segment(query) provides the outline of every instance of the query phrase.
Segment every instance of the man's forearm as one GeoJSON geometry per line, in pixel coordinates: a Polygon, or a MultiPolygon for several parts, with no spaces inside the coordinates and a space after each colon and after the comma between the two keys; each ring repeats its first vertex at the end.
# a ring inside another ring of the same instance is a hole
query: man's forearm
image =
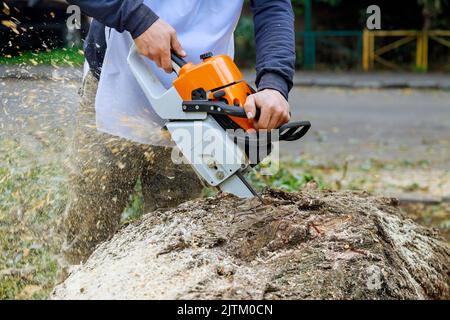
{"type": "Polygon", "coordinates": [[[259,90],[266,89],[274,89],[280,91],[286,98],[293,85],[293,79],[295,71],[295,45],[294,14],[290,0],[252,0],[251,5],[254,16],[255,28],[257,85],[259,90]]]}
{"type": "Polygon", "coordinates": [[[136,38],[149,28],[158,18],[158,16],[140,0],[67,0],[68,3],[78,5],[83,13],[90,16],[107,26],[115,29],[120,32],[126,31],[130,32],[133,38],[136,38]]]}

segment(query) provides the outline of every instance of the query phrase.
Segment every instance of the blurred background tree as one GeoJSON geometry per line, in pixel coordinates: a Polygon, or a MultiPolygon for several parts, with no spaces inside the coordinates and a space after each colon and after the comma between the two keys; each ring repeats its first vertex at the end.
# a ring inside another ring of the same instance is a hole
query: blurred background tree
{"type": "Polygon", "coordinates": [[[424,30],[428,30],[439,24],[436,20],[443,11],[444,5],[448,4],[448,0],[418,0],[418,5],[422,6],[423,26],[424,30]]]}

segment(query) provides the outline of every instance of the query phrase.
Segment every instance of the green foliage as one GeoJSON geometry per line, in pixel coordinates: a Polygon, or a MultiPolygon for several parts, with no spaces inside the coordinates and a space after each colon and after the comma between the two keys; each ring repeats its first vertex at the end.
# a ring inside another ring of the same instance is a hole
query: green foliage
{"type": "Polygon", "coordinates": [[[447,2],[446,0],[418,0],[419,5],[430,12],[430,14],[437,14],[441,13],[443,6],[444,3],[448,3],[447,2]]]}
{"type": "Polygon", "coordinates": [[[135,187],[135,191],[130,197],[130,201],[128,206],[122,214],[121,220],[122,224],[126,224],[134,221],[139,219],[144,213],[144,198],[142,192],[142,184],[140,178],[135,187]]]}
{"type": "Polygon", "coordinates": [[[3,55],[0,58],[0,64],[13,65],[54,65],[58,66],[62,65],[73,66],[82,66],[84,62],[84,56],[82,50],[78,48],[63,48],[49,51],[45,51],[37,52],[28,51],[24,52],[17,56],[13,56],[3,55]]]}
{"type": "Polygon", "coordinates": [[[424,29],[429,29],[435,27],[435,25],[438,25],[440,21],[439,22],[438,16],[442,13],[444,5],[448,4],[448,0],[418,0],[418,4],[422,7],[422,13],[424,21],[424,29]]]}
{"type": "Polygon", "coordinates": [[[256,188],[260,190],[266,187],[279,188],[292,192],[301,190],[308,182],[315,181],[320,189],[325,189],[330,187],[330,185],[326,184],[320,175],[316,175],[312,166],[304,158],[291,163],[285,163],[281,164],[279,169],[274,175],[263,175],[264,165],[259,165],[250,173],[248,178],[256,188]]]}
{"type": "Polygon", "coordinates": [[[249,16],[243,15],[240,20],[235,32],[235,40],[236,58],[237,62],[240,67],[253,67],[255,62],[255,58],[256,46],[254,38],[254,30],[253,17],[249,16]]]}

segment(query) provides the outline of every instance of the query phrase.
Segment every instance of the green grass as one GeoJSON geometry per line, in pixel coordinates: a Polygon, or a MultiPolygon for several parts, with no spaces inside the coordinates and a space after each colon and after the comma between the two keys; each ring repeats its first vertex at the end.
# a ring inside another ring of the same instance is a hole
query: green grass
{"type": "Polygon", "coordinates": [[[308,182],[313,181],[317,182],[319,189],[326,189],[332,187],[327,183],[326,183],[323,176],[319,171],[315,169],[313,165],[302,159],[296,162],[283,163],[278,164],[279,168],[273,175],[265,175],[264,173],[265,165],[258,165],[248,176],[252,184],[256,189],[261,190],[266,187],[283,189],[289,192],[300,191],[308,182]]]}
{"type": "Polygon", "coordinates": [[[65,66],[82,66],[84,62],[84,56],[82,50],[78,48],[63,48],[61,49],[57,49],[46,51],[36,52],[28,51],[24,52],[19,55],[15,56],[2,55],[0,58],[0,64],[9,65],[42,65],[65,66]]]}
{"type": "Polygon", "coordinates": [[[53,287],[57,269],[56,256],[59,249],[58,236],[55,231],[57,222],[64,208],[67,196],[64,179],[64,173],[59,164],[50,161],[41,163],[37,161],[35,156],[25,148],[21,147],[18,142],[12,139],[0,138],[0,299],[36,299],[45,298],[53,287]]]}
{"type": "Polygon", "coordinates": [[[130,199],[129,204],[122,214],[121,221],[122,224],[127,224],[137,220],[144,214],[144,198],[142,192],[142,184],[140,178],[137,183],[135,188],[135,192],[131,195],[130,194],[130,199]]]}

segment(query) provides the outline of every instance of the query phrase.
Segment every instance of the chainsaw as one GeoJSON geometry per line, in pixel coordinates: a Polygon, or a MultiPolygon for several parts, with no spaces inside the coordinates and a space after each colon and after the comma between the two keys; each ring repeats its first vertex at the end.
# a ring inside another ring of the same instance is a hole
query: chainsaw
{"type": "MultiPolygon", "coordinates": [[[[253,187],[245,178],[245,174],[271,154],[273,143],[280,141],[295,141],[301,139],[311,128],[310,121],[290,122],[277,129],[275,135],[271,132],[262,133],[254,130],[253,122],[248,119],[243,107],[248,96],[256,92],[243,78],[242,74],[231,58],[225,55],[213,56],[212,52],[201,55],[202,62],[198,64],[189,63],[172,52],[172,67],[177,76],[169,90],[165,88],[142,56],[138,52],[133,44],[128,57],[128,63],[133,74],[158,116],[165,121],[165,129],[169,131],[178,148],[198,175],[209,185],[241,198],[260,197],[253,187]],[[211,144],[205,144],[205,140],[211,140],[217,149],[211,150],[211,144]],[[186,137],[195,137],[193,141],[186,137]]],[[[256,121],[261,111],[257,110],[256,121]]]]}

